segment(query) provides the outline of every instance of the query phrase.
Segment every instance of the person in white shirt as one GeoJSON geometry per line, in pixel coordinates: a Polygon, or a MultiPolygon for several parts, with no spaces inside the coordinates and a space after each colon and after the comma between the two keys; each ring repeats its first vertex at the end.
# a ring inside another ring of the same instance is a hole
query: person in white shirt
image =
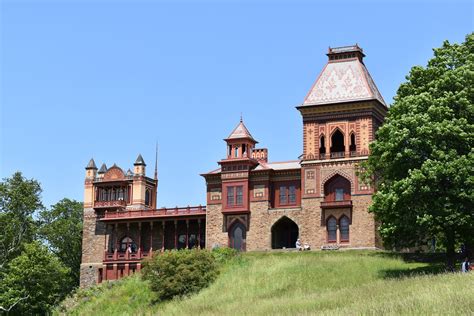
{"type": "Polygon", "coordinates": [[[462,272],[466,272],[466,273],[470,271],[470,264],[468,259],[467,256],[462,264],[461,269],[462,272]]]}
{"type": "Polygon", "coordinates": [[[297,239],[296,244],[296,249],[301,251],[302,249],[303,251],[303,247],[301,243],[300,239],[297,239]]]}

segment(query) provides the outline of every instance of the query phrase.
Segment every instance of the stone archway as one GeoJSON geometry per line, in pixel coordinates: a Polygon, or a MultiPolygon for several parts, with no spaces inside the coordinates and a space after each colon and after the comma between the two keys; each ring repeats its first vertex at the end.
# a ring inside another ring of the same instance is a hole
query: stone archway
{"type": "Polygon", "coordinates": [[[277,221],[271,228],[272,240],[272,249],[294,248],[299,235],[299,229],[297,224],[286,216],[284,216],[277,221]]]}

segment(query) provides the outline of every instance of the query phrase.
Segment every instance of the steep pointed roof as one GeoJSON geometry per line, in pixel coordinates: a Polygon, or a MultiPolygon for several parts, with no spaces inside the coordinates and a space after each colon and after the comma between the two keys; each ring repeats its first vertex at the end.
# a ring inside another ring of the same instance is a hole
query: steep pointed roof
{"type": "Polygon", "coordinates": [[[249,131],[244,124],[242,118],[239,123],[235,129],[232,132],[225,140],[238,139],[249,139],[255,142],[256,143],[258,143],[252,136],[249,131]]]}
{"type": "Polygon", "coordinates": [[[93,158],[91,158],[88,164],[85,169],[87,170],[88,169],[97,169],[95,162],[93,158]]]}
{"type": "Polygon", "coordinates": [[[386,106],[385,102],[363,62],[364,55],[362,49],[357,45],[343,47],[329,48],[328,54],[329,60],[314,84],[303,102],[302,106],[307,106],[328,104],[357,101],[370,100],[378,100],[382,105],[386,106]]]}
{"type": "Polygon", "coordinates": [[[140,155],[142,154],[139,154],[134,164],[135,165],[142,165],[146,166],[146,165],[142,156],[140,155]]]}
{"type": "Polygon", "coordinates": [[[101,166],[101,167],[98,172],[100,174],[107,172],[107,170],[108,170],[106,165],[104,162],[101,166]]]}

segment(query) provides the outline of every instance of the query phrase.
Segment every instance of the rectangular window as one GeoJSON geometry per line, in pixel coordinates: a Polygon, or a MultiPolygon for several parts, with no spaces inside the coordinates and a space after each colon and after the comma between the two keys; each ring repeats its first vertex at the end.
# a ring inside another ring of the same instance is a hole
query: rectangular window
{"type": "Polygon", "coordinates": [[[344,199],[344,189],[340,188],[336,188],[335,191],[335,201],[343,201],[344,199]]]}
{"type": "Polygon", "coordinates": [[[297,192],[296,185],[281,185],[279,188],[279,204],[282,205],[296,205],[297,203],[297,192]]]}
{"type": "Polygon", "coordinates": [[[229,186],[231,187],[227,187],[227,206],[231,207],[236,206],[242,206],[243,204],[243,186],[229,186]]]}

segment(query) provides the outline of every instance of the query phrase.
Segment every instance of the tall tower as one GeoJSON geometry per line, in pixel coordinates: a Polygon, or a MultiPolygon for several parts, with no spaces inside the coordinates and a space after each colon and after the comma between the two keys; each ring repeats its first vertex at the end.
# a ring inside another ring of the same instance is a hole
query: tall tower
{"type": "Polygon", "coordinates": [[[326,227],[327,237],[321,235],[321,240],[328,242],[346,242],[349,247],[373,246],[377,243],[375,239],[375,223],[371,214],[366,211],[371,200],[372,189],[365,184],[360,182],[356,174],[360,162],[368,158],[370,142],[374,140],[375,131],[382,123],[387,111],[387,107],[364,63],[365,55],[360,47],[356,45],[328,49],[328,61],[301,105],[297,107],[303,119],[302,189],[303,207],[320,207],[321,224],[326,227]],[[357,231],[363,234],[355,240],[348,237],[357,231]]]}

